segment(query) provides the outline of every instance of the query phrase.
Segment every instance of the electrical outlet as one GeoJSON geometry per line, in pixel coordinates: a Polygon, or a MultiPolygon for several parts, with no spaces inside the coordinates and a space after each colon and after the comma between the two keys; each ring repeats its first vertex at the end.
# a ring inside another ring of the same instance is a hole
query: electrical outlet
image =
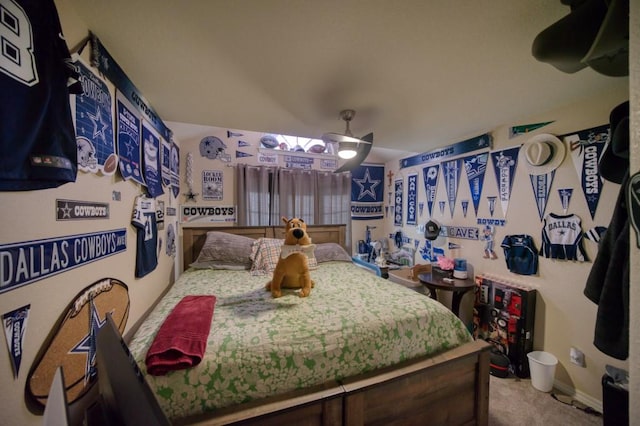
{"type": "Polygon", "coordinates": [[[570,359],[572,363],[577,365],[581,367],[585,367],[585,362],[584,353],[578,349],[574,347],[570,347],[570,359]]]}

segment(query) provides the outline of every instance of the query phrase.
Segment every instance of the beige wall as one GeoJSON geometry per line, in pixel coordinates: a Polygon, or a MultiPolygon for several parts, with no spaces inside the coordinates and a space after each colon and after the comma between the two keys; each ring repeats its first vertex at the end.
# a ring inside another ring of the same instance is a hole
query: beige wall
{"type": "MultiPolygon", "coordinates": [[[[499,246],[504,236],[510,234],[530,234],[540,249],[542,225],[534,201],[531,183],[524,167],[520,163],[517,169],[504,227],[496,227],[495,244],[498,259],[492,260],[482,258],[484,242],[461,239],[448,239],[461,245],[460,249],[447,251],[450,256],[467,258],[476,273],[489,273],[530,285],[538,290],[534,340],[534,349],[552,352],[559,360],[556,376],[557,385],[568,391],[576,388],[578,397],[596,407],[601,407],[601,377],[607,363],[628,369],[628,363],[616,360],[601,353],[592,344],[597,307],[582,294],[592,263],[553,260],[540,257],[538,276],[529,277],[513,274],[507,270],[502,250],[499,246]],[[584,351],[586,361],[586,369],[570,363],[569,352],[572,346],[584,351]]],[[[579,103],[566,106],[531,117],[522,117],[519,121],[489,131],[493,137],[493,150],[510,148],[521,144],[534,135],[541,133],[561,135],[609,123],[609,110],[628,98],[627,79],[620,79],[615,89],[579,103]],[[554,123],[528,134],[509,139],[509,125],[554,121],[554,123]]],[[[561,188],[575,188],[568,212],[581,216],[583,231],[598,225],[608,226],[620,186],[606,181],[594,220],[591,218],[571,156],[568,151],[564,161],[557,170],[550,194],[546,212],[563,213],[557,190],[561,188]]],[[[462,172],[454,218],[450,216],[448,203],[442,216],[436,202],[447,198],[441,174],[433,215],[435,219],[444,225],[478,227],[472,205],[465,219],[460,208],[460,199],[471,199],[468,182],[462,172]]],[[[487,167],[478,218],[491,218],[485,196],[498,194],[492,162],[487,167]]],[[[423,165],[400,170],[398,161],[387,162],[387,168],[406,181],[408,174],[419,173],[419,200],[425,200],[422,171],[423,165]]],[[[420,238],[422,247],[424,240],[414,226],[404,226],[403,231],[410,238],[420,238]]],[[[591,260],[597,255],[597,245],[585,240],[584,246],[591,260]]],[[[384,221],[384,234],[396,231],[390,214],[384,221]]],[[[470,297],[466,297],[466,310],[462,319],[470,317],[470,297]]],[[[418,218],[421,225],[430,219],[425,205],[425,212],[418,218]]],[[[501,208],[497,205],[493,218],[504,218],[501,208]]],[[[457,141],[450,141],[443,146],[457,141]]],[[[354,235],[354,239],[362,237],[354,235]]]]}
{"type": "MultiPolygon", "coordinates": [[[[18,378],[14,380],[8,351],[3,336],[0,351],[0,387],[3,391],[0,420],[0,425],[41,425],[42,417],[31,414],[25,406],[24,391],[28,373],[40,348],[66,307],[82,289],[104,277],[114,277],[124,282],[129,287],[130,311],[127,329],[133,325],[172,281],[175,260],[165,254],[163,244],[157,269],[142,279],[136,279],[134,275],[136,246],[136,230],[130,223],[135,196],[142,192],[140,186],[114,177],[104,177],[79,172],[77,182],[67,184],[55,189],[23,192],[0,192],[0,215],[2,222],[0,233],[0,244],[4,244],[123,228],[127,231],[126,251],[5,293],[0,295],[0,313],[4,314],[27,304],[31,305],[23,346],[23,355],[18,378]],[[110,219],[56,222],[55,199],[81,200],[110,203],[110,219]],[[121,201],[112,201],[112,191],[121,193],[121,201]]],[[[75,46],[89,31],[65,0],[56,1],[68,46],[75,46]]],[[[165,201],[165,206],[177,206],[177,201],[166,194],[157,199],[165,201]]],[[[166,245],[166,221],[165,230],[158,233],[166,245]]]]}

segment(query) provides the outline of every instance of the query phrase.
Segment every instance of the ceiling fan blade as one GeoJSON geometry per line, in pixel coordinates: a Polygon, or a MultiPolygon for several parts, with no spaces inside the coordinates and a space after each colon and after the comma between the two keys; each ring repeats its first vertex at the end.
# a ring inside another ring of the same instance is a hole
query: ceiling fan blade
{"type": "Polygon", "coordinates": [[[370,133],[361,138],[362,141],[369,142],[367,143],[360,143],[358,146],[357,153],[355,157],[351,159],[346,161],[341,167],[334,171],[334,173],[339,173],[347,171],[351,171],[360,165],[365,159],[368,155],[371,150],[373,143],[373,133],[370,133]]]}

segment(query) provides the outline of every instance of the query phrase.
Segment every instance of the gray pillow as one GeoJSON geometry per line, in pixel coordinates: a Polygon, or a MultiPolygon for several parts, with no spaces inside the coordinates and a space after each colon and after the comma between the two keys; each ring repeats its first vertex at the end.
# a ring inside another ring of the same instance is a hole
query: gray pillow
{"type": "Polygon", "coordinates": [[[252,263],[250,257],[253,244],[255,240],[245,236],[216,231],[208,231],[206,240],[195,262],[189,266],[200,269],[250,270],[252,263]]]}
{"type": "Polygon", "coordinates": [[[343,247],[336,243],[321,243],[316,245],[315,254],[318,263],[326,262],[331,261],[339,261],[352,262],[352,259],[343,247]]]}

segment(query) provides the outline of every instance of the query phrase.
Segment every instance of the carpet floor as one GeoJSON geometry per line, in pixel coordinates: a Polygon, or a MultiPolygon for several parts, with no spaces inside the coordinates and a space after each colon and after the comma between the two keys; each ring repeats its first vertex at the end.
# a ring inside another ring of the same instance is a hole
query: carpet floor
{"type": "MultiPolygon", "coordinates": [[[[552,426],[571,426],[575,425],[584,426],[595,425],[599,426],[603,424],[602,417],[588,413],[571,405],[559,401],[553,398],[551,394],[539,391],[532,386],[529,379],[509,378],[502,379],[490,376],[489,426],[537,425],[552,426]]],[[[554,388],[553,392],[563,401],[570,402],[570,398],[562,398],[554,388]]],[[[573,403],[583,407],[580,403],[573,403]]]]}

